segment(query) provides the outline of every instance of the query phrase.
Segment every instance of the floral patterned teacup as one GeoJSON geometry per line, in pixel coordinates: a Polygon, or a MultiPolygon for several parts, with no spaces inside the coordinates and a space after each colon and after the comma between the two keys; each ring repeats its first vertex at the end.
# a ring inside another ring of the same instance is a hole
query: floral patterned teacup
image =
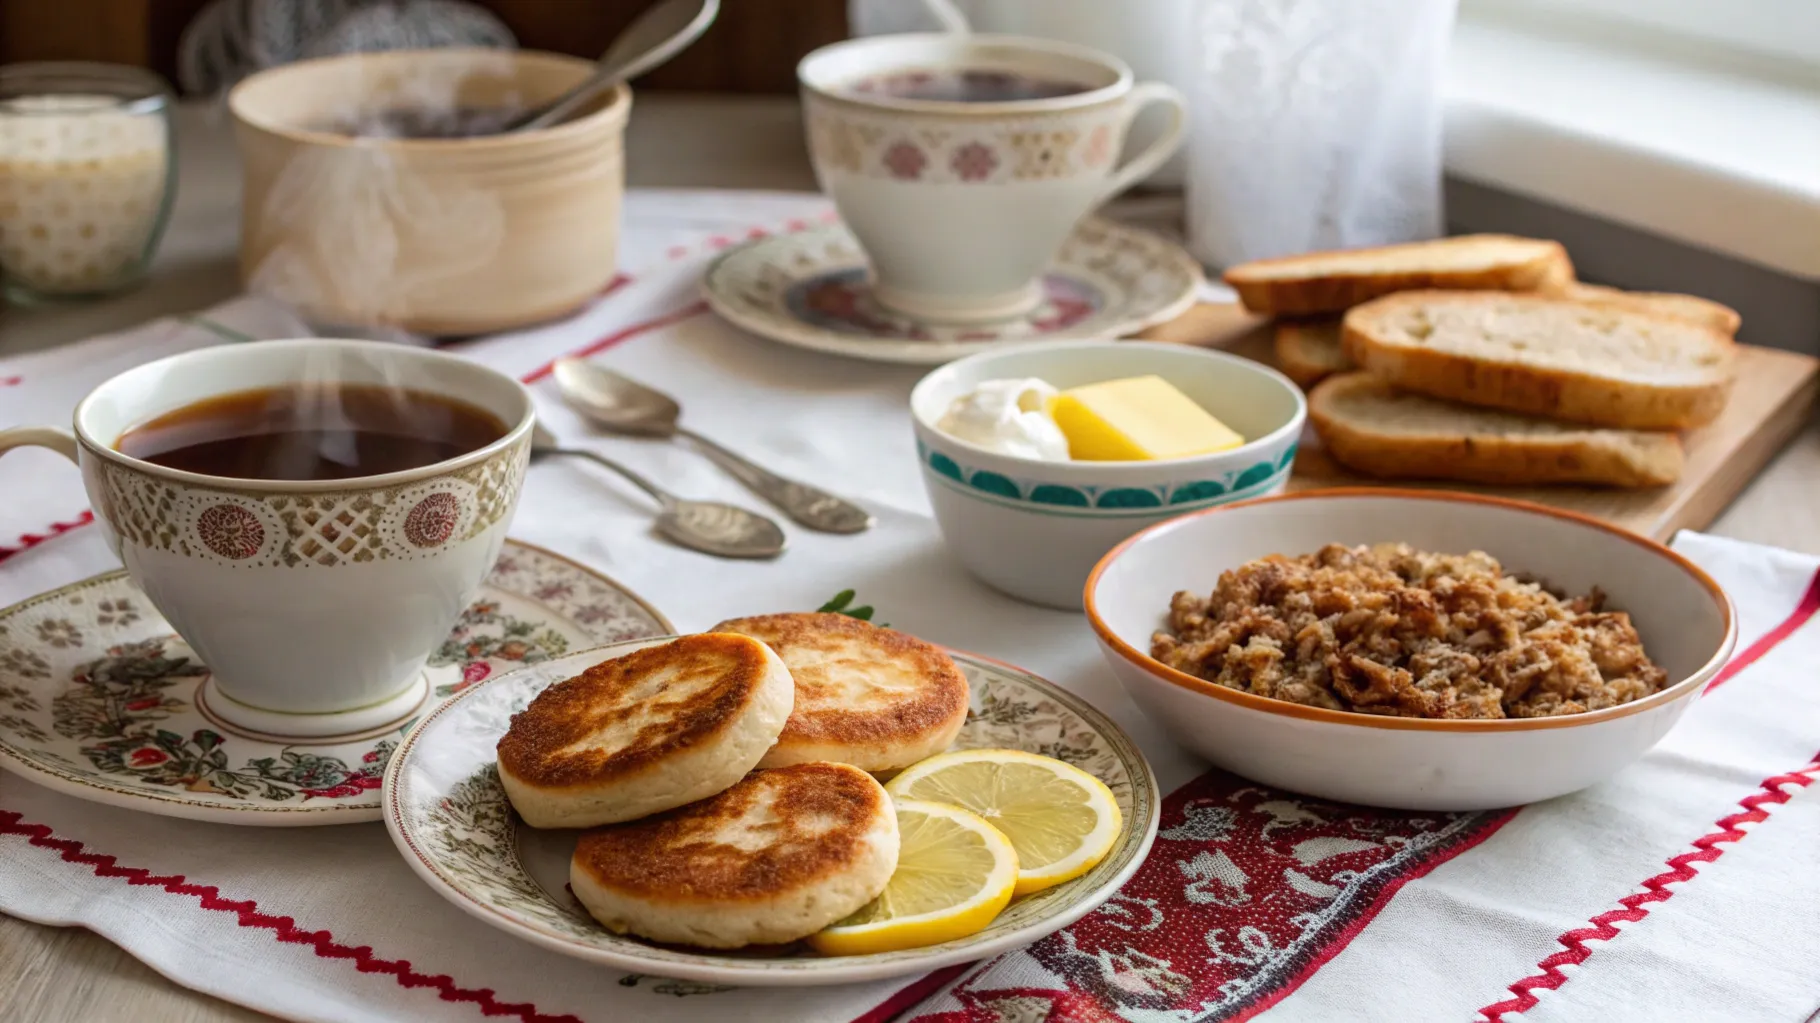
{"type": "Polygon", "coordinates": [[[1100,204],[1152,172],[1173,154],[1184,136],[1181,93],[1162,83],[1134,84],[1130,69],[1110,54],[1066,43],[1017,36],[908,34],[843,41],[812,52],[798,65],[811,155],[817,176],[869,258],[877,300],[909,316],[939,323],[994,322],[1024,314],[1040,299],[1039,276],[1078,222],[1100,204]],[[916,98],[918,82],[981,75],[1074,88],[1058,96],[985,102],[916,98]],[[1139,110],[1152,103],[1166,104],[1174,116],[1161,137],[1122,166],[1116,166],[1127,130],[1139,110]]]}
{"type": "Polygon", "coordinates": [[[214,673],[201,694],[209,713],[245,729],[281,736],[345,735],[391,725],[417,708],[427,693],[421,670],[427,656],[472,599],[499,554],[525,473],[534,414],[529,395],[517,381],[471,362],[441,353],[375,342],[312,339],[227,345],[188,352],[135,367],[101,384],[76,407],[73,434],[54,428],[0,429],[0,453],[23,444],[52,448],[78,463],[102,533],[146,595],[214,673]],[[170,469],[116,451],[120,436],[138,424],[211,397],[308,380],[371,384],[407,381],[410,388],[467,402],[507,423],[507,434],[486,446],[429,466],[381,475],[329,481],[274,481],[217,477],[170,469]]]}

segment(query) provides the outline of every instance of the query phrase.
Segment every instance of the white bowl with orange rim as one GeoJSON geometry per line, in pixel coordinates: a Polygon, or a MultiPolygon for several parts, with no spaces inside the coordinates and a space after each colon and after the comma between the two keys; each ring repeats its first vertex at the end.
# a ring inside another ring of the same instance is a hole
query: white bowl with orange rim
{"type": "Polygon", "coordinates": [[[1419,810],[1465,811],[1519,805],[1576,791],[1609,778],[1652,748],[1693,704],[1729,658],[1736,642],[1735,615],[1727,595],[1703,570],[1660,544],[1590,517],[1523,502],[1455,493],[1361,488],[1305,492],[1227,505],[1181,516],[1138,533],[1113,550],[1095,567],[1086,585],[1084,608],[1110,666],[1135,701],[1181,743],[1224,769],[1270,785],[1333,800],[1419,810]],[[1575,595],[1602,589],[1610,609],[1628,612],[1648,655],[1667,673],[1667,682],[1654,694],[1593,712],[1534,718],[1432,719],[1382,716],[1308,706],[1232,689],[1173,668],[1150,656],[1152,634],[1166,628],[1170,599],[1177,591],[1212,592],[1222,572],[1270,554],[1309,554],[1330,543],[1353,545],[1399,541],[1429,552],[1461,554],[1480,549],[1499,559],[1505,571],[1575,595]]]}

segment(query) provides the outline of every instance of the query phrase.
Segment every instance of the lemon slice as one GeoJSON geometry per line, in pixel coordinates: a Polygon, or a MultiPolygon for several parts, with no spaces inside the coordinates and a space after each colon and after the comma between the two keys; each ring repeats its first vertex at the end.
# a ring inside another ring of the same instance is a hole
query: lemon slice
{"type": "Polygon", "coordinates": [[[1011,749],[976,749],[944,753],[919,762],[898,774],[885,788],[895,797],[951,804],[974,812],[1007,836],[1016,850],[1020,867],[1015,894],[1024,895],[1082,876],[1108,854],[1120,833],[1123,820],[1111,791],[1097,778],[1058,760],[1011,749]]]}
{"type": "Polygon", "coordinates": [[[895,804],[901,845],[897,865],[883,893],[858,911],[807,939],[813,949],[827,955],[859,955],[922,947],[974,934],[990,924],[1012,897],[1018,872],[1016,854],[1009,840],[977,815],[954,806],[899,799],[895,804]]]}

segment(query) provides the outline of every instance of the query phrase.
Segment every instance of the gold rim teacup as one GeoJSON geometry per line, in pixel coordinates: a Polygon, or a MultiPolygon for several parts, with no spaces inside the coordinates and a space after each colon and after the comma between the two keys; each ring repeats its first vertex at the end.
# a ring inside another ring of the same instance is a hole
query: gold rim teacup
{"type": "Polygon", "coordinates": [[[907,34],[844,41],[811,52],[798,66],[810,150],[817,177],[870,259],[875,298],[901,313],[932,322],[967,323],[1003,320],[1027,313],[1041,297],[1039,276],[1068,235],[1089,212],[1161,166],[1182,142],[1184,106],[1180,92],[1163,83],[1134,84],[1131,70],[1111,54],[1067,43],[1018,36],[907,34]],[[938,101],[903,97],[870,84],[888,77],[951,74],[982,69],[1081,86],[1067,95],[999,102],[938,101]],[[1135,116],[1149,104],[1165,104],[1173,113],[1168,130],[1135,157],[1118,166],[1126,132],[1135,116]]]}
{"type": "Polygon", "coordinates": [[[519,382],[475,363],[432,351],[372,342],[310,339],[221,346],[183,353],[133,368],[104,382],[77,405],[72,433],[44,427],[0,431],[0,452],[22,445],[48,446],[78,463],[100,530],[135,582],[214,673],[205,692],[212,710],[232,724],[271,735],[320,736],[367,730],[411,713],[425,698],[420,672],[429,650],[446,634],[498,556],[524,478],[534,417],[530,397],[519,382]],[[322,379],[355,385],[409,381],[409,388],[467,402],[501,419],[506,435],[483,447],[432,465],[389,474],[328,481],[231,479],[181,471],[128,456],[115,448],[121,435],[139,424],[213,396],[322,379]]]}

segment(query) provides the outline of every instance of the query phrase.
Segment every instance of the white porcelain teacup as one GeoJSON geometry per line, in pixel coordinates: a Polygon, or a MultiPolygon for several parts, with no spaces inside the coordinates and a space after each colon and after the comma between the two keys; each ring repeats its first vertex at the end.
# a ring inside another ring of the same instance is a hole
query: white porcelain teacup
{"type": "Polygon", "coordinates": [[[0,452],[25,444],[49,447],[78,462],[99,528],[135,582],[213,673],[200,696],[213,714],[239,727],[282,736],[342,735],[390,725],[416,709],[427,693],[420,668],[474,596],[499,553],[524,479],[534,418],[530,396],[519,382],[475,363],[432,351],[372,342],[308,339],[237,344],[188,352],[135,367],[101,384],[77,406],[73,434],[54,428],[0,429],[0,452]],[[130,457],[117,449],[121,437],[137,425],[211,398],[245,391],[322,381],[356,385],[404,384],[412,390],[459,401],[496,417],[507,430],[494,442],[437,463],[387,474],[326,481],[263,480],[201,475],[130,457]]]}
{"type": "Polygon", "coordinates": [[[798,66],[811,156],[818,179],[869,258],[877,300],[912,317],[955,324],[1012,318],[1034,308],[1041,296],[1040,275],[1069,233],[1091,210],[1153,171],[1176,151],[1184,135],[1181,93],[1164,83],[1134,84],[1130,69],[1115,57],[1090,48],[1035,38],[987,35],[906,34],[843,41],[811,52],[798,66]],[[921,98],[949,79],[958,95],[981,74],[1032,86],[1057,85],[1070,89],[1058,95],[996,101],[921,98]],[[1140,110],[1156,102],[1173,110],[1170,127],[1124,166],[1117,166],[1127,129],[1140,110]]]}

